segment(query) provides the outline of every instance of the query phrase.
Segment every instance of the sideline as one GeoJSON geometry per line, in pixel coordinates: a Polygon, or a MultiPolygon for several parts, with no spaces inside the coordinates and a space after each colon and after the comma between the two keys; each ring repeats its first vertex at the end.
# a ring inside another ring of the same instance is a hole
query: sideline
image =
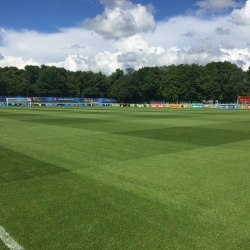
{"type": "Polygon", "coordinates": [[[17,243],[5,230],[1,225],[0,228],[0,238],[7,247],[11,250],[24,250],[24,248],[17,243]]]}

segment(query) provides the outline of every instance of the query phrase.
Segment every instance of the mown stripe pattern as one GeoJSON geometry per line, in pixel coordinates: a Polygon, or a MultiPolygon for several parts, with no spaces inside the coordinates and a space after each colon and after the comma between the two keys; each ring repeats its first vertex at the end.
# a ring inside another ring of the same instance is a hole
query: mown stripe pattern
{"type": "Polygon", "coordinates": [[[249,159],[250,134],[249,125],[250,119],[248,110],[173,110],[104,108],[22,107],[0,108],[0,128],[1,132],[0,149],[0,183],[1,187],[0,198],[0,225],[6,226],[13,237],[26,249],[179,249],[250,249],[250,227],[249,208],[250,204],[249,159]]]}

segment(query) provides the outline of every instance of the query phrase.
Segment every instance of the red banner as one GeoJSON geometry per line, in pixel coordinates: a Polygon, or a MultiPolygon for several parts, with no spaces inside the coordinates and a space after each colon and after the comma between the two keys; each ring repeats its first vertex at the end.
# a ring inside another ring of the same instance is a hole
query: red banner
{"type": "Polygon", "coordinates": [[[153,108],[163,108],[166,106],[163,104],[151,104],[150,107],[153,108]]]}
{"type": "Polygon", "coordinates": [[[238,103],[241,104],[250,104],[250,96],[238,96],[238,103]]]}

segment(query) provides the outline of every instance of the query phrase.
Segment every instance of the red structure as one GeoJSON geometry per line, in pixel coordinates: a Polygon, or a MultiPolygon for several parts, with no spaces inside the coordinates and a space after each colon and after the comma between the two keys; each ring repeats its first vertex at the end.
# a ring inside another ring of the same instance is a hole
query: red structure
{"type": "Polygon", "coordinates": [[[163,104],[151,104],[150,107],[153,108],[163,108],[166,106],[163,104]]]}
{"type": "Polygon", "coordinates": [[[238,96],[238,104],[250,104],[250,96],[238,96]]]}

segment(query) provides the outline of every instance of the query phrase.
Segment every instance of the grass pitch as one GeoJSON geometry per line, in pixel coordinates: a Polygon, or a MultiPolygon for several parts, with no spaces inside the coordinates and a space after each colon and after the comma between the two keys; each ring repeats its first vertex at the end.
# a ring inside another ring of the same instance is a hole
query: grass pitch
{"type": "MultiPolygon", "coordinates": [[[[250,110],[180,110],[140,108],[90,107],[67,108],[63,107],[0,107],[0,224],[25,250],[44,249],[48,250],[67,249],[144,249],[200,249],[250,249],[250,110]]],[[[8,249],[1,240],[0,249],[8,249]]]]}

